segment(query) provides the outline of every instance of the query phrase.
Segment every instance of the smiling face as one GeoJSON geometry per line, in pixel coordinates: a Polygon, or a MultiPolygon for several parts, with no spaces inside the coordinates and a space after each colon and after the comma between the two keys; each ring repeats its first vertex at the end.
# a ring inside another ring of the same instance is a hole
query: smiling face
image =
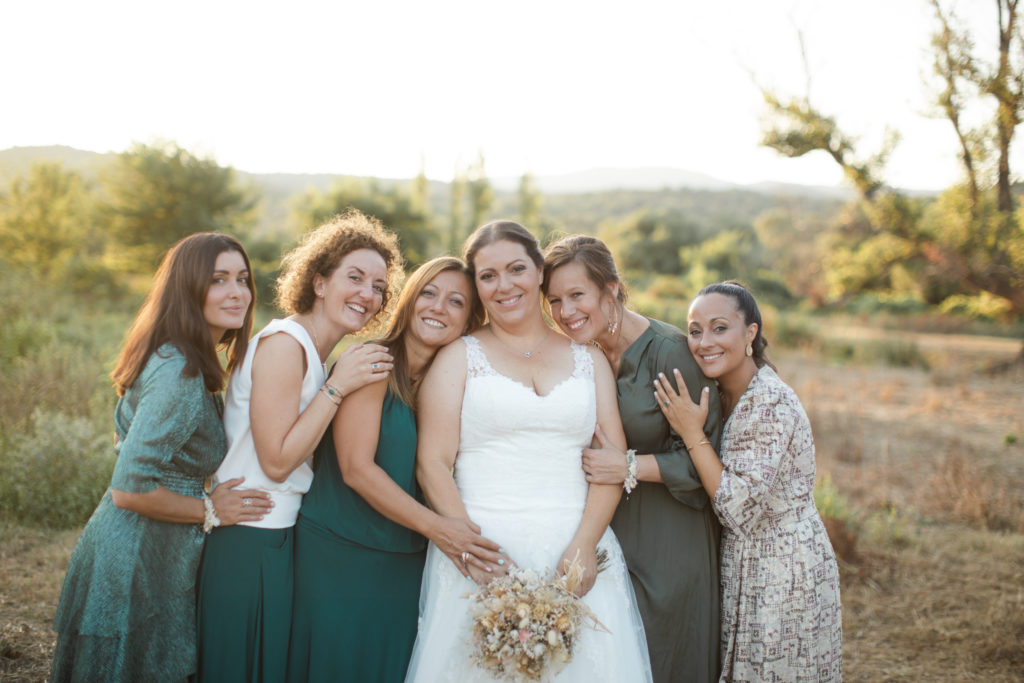
{"type": "Polygon", "coordinates": [[[754,364],[753,359],[746,355],[746,347],[756,338],[757,324],[746,325],[735,301],[731,297],[716,293],[698,296],[691,305],[688,314],[688,344],[694,358],[705,375],[710,378],[720,378],[747,364],[754,364]]]}
{"type": "Polygon", "coordinates": [[[609,329],[610,313],[614,310],[617,292],[610,289],[602,289],[588,275],[585,267],[577,262],[569,262],[551,272],[547,289],[547,298],[553,318],[560,328],[577,343],[584,344],[596,340],[609,329]]]}
{"type": "Polygon", "coordinates": [[[543,273],[529,256],[522,244],[506,240],[500,240],[480,248],[475,254],[474,263],[476,271],[475,282],[479,296],[490,319],[500,324],[513,324],[522,320],[539,308],[539,293],[543,273]]]}
{"type": "Polygon", "coordinates": [[[459,271],[448,270],[440,273],[424,286],[414,302],[409,332],[413,338],[426,346],[437,349],[453,341],[465,332],[471,312],[472,293],[471,284],[467,276],[459,271]]]}
{"type": "Polygon", "coordinates": [[[247,269],[245,260],[240,252],[233,250],[220,252],[216,259],[210,285],[207,291],[203,308],[204,319],[209,327],[214,344],[218,344],[226,331],[242,327],[253,298],[250,286],[250,274],[247,269]]]}
{"type": "Polygon", "coordinates": [[[317,275],[314,281],[314,290],[324,303],[324,315],[345,334],[362,330],[380,309],[387,286],[387,266],[381,254],[372,249],[357,249],[345,255],[336,269],[327,278],[317,275]]]}

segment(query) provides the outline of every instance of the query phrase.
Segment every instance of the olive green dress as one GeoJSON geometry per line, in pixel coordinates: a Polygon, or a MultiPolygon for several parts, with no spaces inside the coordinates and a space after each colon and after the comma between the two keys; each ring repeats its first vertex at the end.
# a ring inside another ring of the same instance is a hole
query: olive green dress
{"type": "MultiPolygon", "coordinates": [[[[426,538],[384,517],[342,480],[330,429],[317,449],[313,485],[303,501],[295,531],[295,590],[288,681],[349,681],[402,682],[416,636],[421,578],[425,560],[426,538]]],[[[375,461],[406,493],[421,499],[415,477],[416,425],[412,410],[388,390],[384,398],[375,461]]]]}
{"type": "Polygon", "coordinates": [[[655,454],[664,483],[641,482],[631,494],[622,498],[611,524],[622,546],[646,632],[655,683],[717,681],[719,670],[719,550],[720,526],[695,468],[680,438],[671,430],[653,395],[653,381],[661,371],[674,382],[672,371],[677,367],[682,373],[692,398],[697,401],[704,386],[711,387],[710,412],[705,431],[717,450],[721,434],[720,406],[716,385],[702,375],[689,350],[685,334],[674,326],[650,319],[650,327],[623,353],[616,379],[618,401],[628,446],[640,454],[655,454]]]}
{"type": "MultiPolygon", "coordinates": [[[[115,506],[108,488],[72,553],[54,623],[58,636],[49,679],[53,681],[184,681],[196,671],[195,589],[196,573],[205,537],[199,525],[159,521],[115,506]]],[[[203,376],[184,377],[185,358],[174,346],[164,345],[149,358],[143,372],[118,402],[115,410],[116,450],[118,455],[110,488],[131,493],[149,493],[161,487],[186,496],[201,497],[205,478],[217,468],[226,451],[226,439],[220,416],[220,397],[206,390],[203,376]]]]}

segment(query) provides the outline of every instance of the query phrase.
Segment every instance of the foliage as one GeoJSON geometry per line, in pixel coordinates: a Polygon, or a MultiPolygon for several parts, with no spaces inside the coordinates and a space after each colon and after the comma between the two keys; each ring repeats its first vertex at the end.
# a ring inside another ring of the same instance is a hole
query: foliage
{"type": "Polygon", "coordinates": [[[81,525],[87,520],[109,483],[115,459],[111,433],[99,428],[87,418],[69,416],[58,412],[37,411],[30,420],[28,429],[10,434],[0,455],[0,509],[5,519],[25,524],[56,528],[66,528],[81,525]]]}
{"type": "Polygon", "coordinates": [[[863,291],[908,293],[926,304],[941,304],[953,297],[978,297],[982,292],[1004,299],[1011,314],[1024,316],[1024,222],[1016,211],[1009,184],[1009,148],[1024,105],[1024,64],[1010,57],[1024,47],[1024,39],[1015,26],[1017,0],[999,0],[999,37],[997,66],[987,67],[973,54],[975,44],[964,30],[958,28],[939,0],[932,0],[939,26],[933,44],[936,71],[942,86],[936,101],[960,141],[966,181],[930,203],[908,197],[884,184],[882,175],[893,137],[876,154],[863,161],[855,155],[855,142],[841,130],[836,120],[813,107],[807,96],[785,99],[764,93],[770,113],[762,142],[790,158],[818,151],[827,153],[838,163],[860,196],[823,242],[829,297],[840,300],[863,291]],[[991,125],[969,130],[965,128],[967,108],[986,96],[995,99],[995,114],[991,125]],[[985,166],[988,159],[995,159],[995,166],[985,166]]]}
{"type": "Polygon", "coordinates": [[[0,195],[0,259],[11,267],[19,268],[42,282],[53,283],[79,291],[89,291],[95,294],[117,295],[120,289],[102,261],[107,239],[97,220],[93,189],[77,172],[68,170],[56,163],[36,163],[25,174],[14,177],[6,193],[0,195]]]}
{"type": "Polygon", "coordinates": [[[351,207],[377,218],[386,226],[398,235],[402,251],[409,266],[414,267],[431,257],[432,246],[436,237],[427,208],[414,201],[412,194],[407,188],[395,187],[383,189],[377,181],[349,179],[337,182],[326,192],[308,191],[294,202],[292,222],[302,232],[309,230],[351,207]]]}
{"type": "Polygon", "coordinates": [[[681,257],[683,248],[698,245],[705,235],[699,226],[674,210],[647,210],[635,213],[623,220],[607,223],[601,227],[600,235],[615,255],[618,267],[624,271],[645,271],[659,274],[680,275],[685,267],[681,257]]]}
{"type": "Polygon", "coordinates": [[[257,196],[253,188],[238,186],[233,168],[220,166],[212,159],[199,157],[173,143],[159,143],[151,146],[136,143],[129,151],[118,155],[117,161],[102,174],[106,197],[103,213],[111,234],[121,248],[118,269],[144,273],[152,272],[164,252],[179,239],[196,232],[219,231],[242,237],[252,219],[257,196]]]}
{"type": "Polygon", "coordinates": [[[467,182],[466,186],[469,203],[468,233],[484,224],[494,203],[494,192],[486,175],[484,157],[481,151],[474,163],[467,170],[467,182]]]}
{"type": "Polygon", "coordinates": [[[541,223],[542,197],[532,173],[524,173],[521,177],[517,192],[518,208],[517,215],[518,221],[529,229],[534,229],[541,223]]]}

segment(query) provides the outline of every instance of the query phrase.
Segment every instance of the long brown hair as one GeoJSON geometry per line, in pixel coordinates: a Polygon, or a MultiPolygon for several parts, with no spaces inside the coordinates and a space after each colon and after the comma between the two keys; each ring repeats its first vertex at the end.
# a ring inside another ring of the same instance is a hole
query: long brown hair
{"type": "MultiPolygon", "coordinates": [[[[394,358],[393,369],[388,380],[390,391],[408,405],[413,407],[418,384],[409,376],[409,365],[404,342],[405,336],[410,328],[415,303],[426,286],[441,273],[450,271],[462,273],[466,277],[470,295],[470,314],[463,334],[481,325],[484,318],[484,311],[474,286],[472,277],[466,264],[456,257],[442,256],[431,260],[418,267],[409,277],[399,295],[394,316],[387,334],[381,339],[374,342],[388,347],[390,353],[394,358]]],[[[421,378],[429,367],[429,363],[421,372],[421,378]]]]}
{"type": "Polygon", "coordinates": [[[157,271],[151,288],[130,329],[111,376],[118,395],[122,396],[137,380],[150,356],[164,344],[171,343],[184,355],[187,362],[182,374],[190,378],[202,373],[206,387],[211,393],[222,389],[227,375],[244,359],[252,326],[256,295],[249,258],[242,245],[235,238],[219,233],[196,233],[180,240],[165,255],[157,271]],[[202,310],[210,287],[217,257],[225,251],[236,251],[242,255],[249,277],[247,284],[252,296],[241,329],[228,329],[215,346],[202,310]],[[226,350],[227,368],[223,368],[217,355],[217,350],[226,350]]]}

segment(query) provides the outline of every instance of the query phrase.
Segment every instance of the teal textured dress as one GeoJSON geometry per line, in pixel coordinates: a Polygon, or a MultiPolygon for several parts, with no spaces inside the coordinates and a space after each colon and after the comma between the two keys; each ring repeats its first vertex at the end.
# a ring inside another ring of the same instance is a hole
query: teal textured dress
{"type": "MultiPolygon", "coordinates": [[[[196,573],[205,536],[199,525],[159,521],[115,506],[108,488],[72,553],[54,623],[58,636],[49,679],[53,681],[184,681],[196,671],[195,594],[196,573]]],[[[220,413],[220,397],[207,391],[202,375],[184,377],[185,357],[174,347],[166,344],[150,357],[138,379],[118,402],[115,413],[117,459],[110,488],[131,493],[147,493],[161,487],[186,496],[201,497],[205,478],[215,470],[227,449],[220,413]]]]}
{"type": "MultiPolygon", "coordinates": [[[[371,681],[382,683],[403,681],[416,635],[420,586],[425,557],[426,538],[384,517],[342,480],[330,429],[317,449],[314,481],[302,504],[295,532],[295,594],[289,662],[289,681],[371,681]]],[[[389,391],[385,394],[375,461],[406,493],[421,499],[415,477],[416,425],[412,410],[389,391]]]]}
{"type": "Polygon", "coordinates": [[[616,379],[618,402],[628,446],[640,454],[655,454],[664,483],[642,482],[628,497],[623,496],[611,523],[623,549],[645,628],[655,683],[718,681],[720,632],[719,559],[720,525],[688,452],[663,415],[653,395],[653,381],[661,371],[671,379],[674,367],[680,369],[692,397],[696,402],[704,385],[711,388],[709,417],[704,431],[717,450],[721,435],[720,406],[716,384],[704,377],[691,356],[684,333],[674,326],[652,319],[649,326],[622,356],[616,379]]]}

